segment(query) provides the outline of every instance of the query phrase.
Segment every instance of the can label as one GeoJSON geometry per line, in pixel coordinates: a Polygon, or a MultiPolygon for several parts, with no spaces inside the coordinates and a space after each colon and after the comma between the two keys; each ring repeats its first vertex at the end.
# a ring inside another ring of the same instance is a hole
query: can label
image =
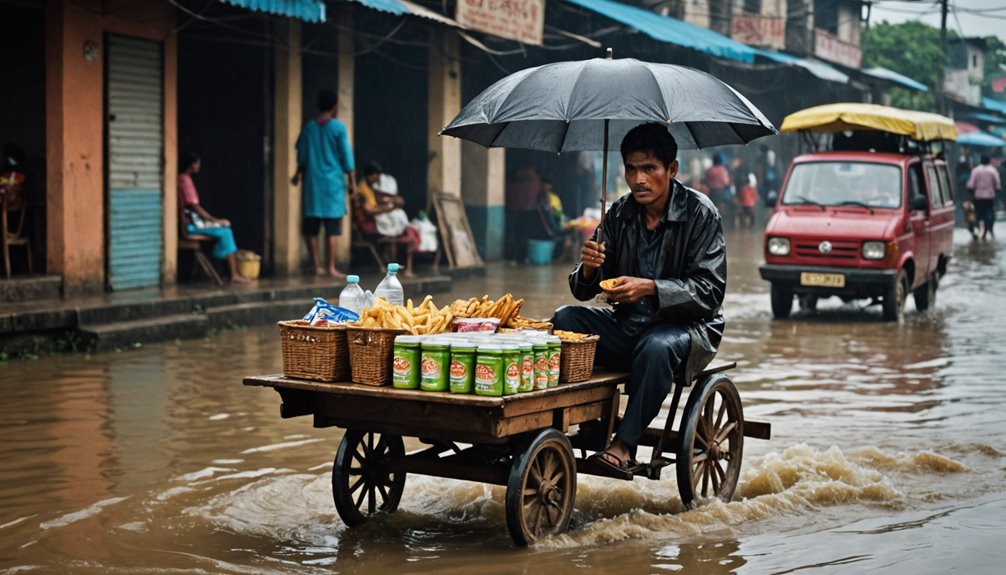
{"type": "Polygon", "coordinates": [[[440,365],[436,360],[428,356],[425,356],[422,361],[422,375],[424,379],[437,379],[440,375],[440,365]]]}
{"type": "Polygon", "coordinates": [[[533,353],[531,354],[522,355],[521,364],[521,382],[519,387],[519,391],[522,392],[532,391],[534,389],[533,368],[533,353]]]}
{"type": "Polygon", "coordinates": [[[475,392],[477,395],[500,396],[503,394],[502,368],[502,358],[498,356],[484,356],[480,354],[477,360],[477,364],[475,370],[475,392]]]}
{"type": "Polygon", "coordinates": [[[437,350],[435,351],[427,351],[423,350],[421,357],[421,378],[420,387],[426,391],[447,391],[449,388],[448,375],[449,352],[437,350]]]}
{"type": "Polygon", "coordinates": [[[547,388],[549,375],[548,360],[546,354],[537,354],[536,352],[534,367],[534,389],[538,390],[547,388]]]}
{"type": "Polygon", "coordinates": [[[463,383],[467,377],[468,373],[468,370],[464,363],[460,361],[452,361],[450,367],[450,381],[453,383],[463,383]]]}
{"type": "Polygon", "coordinates": [[[548,364],[548,368],[547,387],[556,387],[558,384],[560,372],[560,355],[558,351],[554,352],[550,350],[548,364]]]}
{"type": "Polygon", "coordinates": [[[507,364],[506,369],[505,386],[503,391],[504,395],[510,395],[515,394],[519,391],[521,379],[521,370],[519,362],[515,361],[507,364]]]}
{"type": "Polygon", "coordinates": [[[415,389],[419,387],[419,373],[417,364],[419,357],[419,352],[415,349],[403,348],[405,349],[395,349],[392,364],[392,381],[393,387],[401,389],[415,389]]]}

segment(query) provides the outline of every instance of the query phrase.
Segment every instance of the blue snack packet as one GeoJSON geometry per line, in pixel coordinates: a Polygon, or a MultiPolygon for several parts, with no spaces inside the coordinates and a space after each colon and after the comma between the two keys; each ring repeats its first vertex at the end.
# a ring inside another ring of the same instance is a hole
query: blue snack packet
{"type": "Polygon", "coordinates": [[[320,297],[315,299],[315,304],[310,313],[304,319],[312,325],[319,325],[325,323],[342,323],[355,321],[359,319],[359,315],[351,310],[333,305],[320,297]]]}

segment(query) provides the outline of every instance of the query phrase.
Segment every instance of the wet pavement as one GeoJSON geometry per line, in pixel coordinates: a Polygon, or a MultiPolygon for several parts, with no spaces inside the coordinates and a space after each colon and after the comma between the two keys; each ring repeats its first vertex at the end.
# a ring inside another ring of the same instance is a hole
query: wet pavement
{"type": "MultiPolygon", "coordinates": [[[[933,311],[922,315],[910,303],[901,324],[882,322],[879,309],[825,299],[816,313],[799,312],[786,321],[771,320],[767,285],[758,278],[762,238],[755,231],[728,236],[730,280],[725,312],[728,323],[720,358],[739,362],[731,376],[741,390],[746,417],[773,423],[772,441],[747,440],[738,494],[731,503],[714,502],[686,512],[671,473],[662,481],[621,482],[581,475],[571,531],[526,550],[513,547],[506,530],[502,487],[410,475],[397,514],[352,530],[344,526],[332,505],[330,471],[341,430],[312,428],[310,418],[279,419],[279,395],[268,389],[242,387],[241,376],[280,371],[280,351],[274,326],[227,331],[205,339],[153,345],[122,353],[62,356],[0,364],[3,398],[0,415],[0,573],[472,573],[688,572],[721,573],[997,572],[1006,559],[1002,536],[1006,523],[1006,388],[1002,374],[1006,349],[1006,242],[974,243],[958,229],[954,257],[933,311]]],[[[565,283],[568,266],[532,267],[493,264],[487,277],[455,281],[452,293],[435,298],[442,306],[455,297],[512,294],[528,299],[524,315],[543,316],[570,299],[565,283]]]]}

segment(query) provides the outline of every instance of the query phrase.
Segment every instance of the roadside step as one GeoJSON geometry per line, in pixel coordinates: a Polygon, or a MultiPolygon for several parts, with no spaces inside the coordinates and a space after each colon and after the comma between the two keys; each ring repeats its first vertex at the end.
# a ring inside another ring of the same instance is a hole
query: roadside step
{"type": "Polygon", "coordinates": [[[118,348],[126,348],[138,343],[152,343],[172,340],[178,338],[193,338],[206,336],[210,326],[206,315],[198,314],[178,314],[149,319],[93,325],[79,325],[79,333],[90,349],[95,352],[113,351],[118,348]]]}
{"type": "Polygon", "coordinates": [[[210,328],[218,329],[235,326],[263,325],[280,321],[302,318],[310,309],[310,304],[300,300],[292,301],[260,301],[214,307],[206,310],[210,328]]]}

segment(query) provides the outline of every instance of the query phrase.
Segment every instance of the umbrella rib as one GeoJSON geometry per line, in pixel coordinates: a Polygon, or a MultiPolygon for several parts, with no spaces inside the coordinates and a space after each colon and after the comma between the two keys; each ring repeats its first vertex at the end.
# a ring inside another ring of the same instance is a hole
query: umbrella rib
{"type": "Polygon", "coordinates": [[[563,132],[558,145],[557,154],[560,154],[563,150],[567,134],[568,134],[571,123],[571,120],[567,120],[565,123],[563,132]]]}
{"type": "Polygon", "coordinates": [[[690,134],[695,145],[697,150],[703,149],[699,142],[697,135],[693,129],[691,123],[686,121],[684,122],[685,126],[690,134]]]}

